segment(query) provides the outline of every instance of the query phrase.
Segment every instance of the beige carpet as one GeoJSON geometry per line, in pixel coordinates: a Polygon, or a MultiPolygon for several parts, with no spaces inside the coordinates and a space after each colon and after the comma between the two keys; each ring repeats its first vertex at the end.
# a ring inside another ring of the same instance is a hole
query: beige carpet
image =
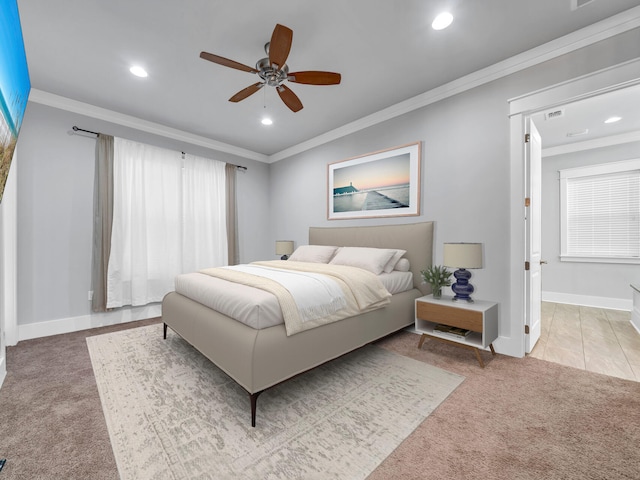
{"type": "Polygon", "coordinates": [[[364,479],[463,381],[463,377],[374,346],[366,347],[262,393],[258,401],[257,428],[250,427],[249,396],[227,376],[171,331],[165,342],[160,324],[86,338],[119,472],[122,479],[312,479],[364,479]]]}

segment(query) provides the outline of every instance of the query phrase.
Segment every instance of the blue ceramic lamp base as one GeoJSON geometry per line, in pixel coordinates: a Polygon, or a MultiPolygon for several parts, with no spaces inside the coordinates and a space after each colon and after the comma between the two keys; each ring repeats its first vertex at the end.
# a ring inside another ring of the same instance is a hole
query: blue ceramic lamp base
{"type": "Polygon", "coordinates": [[[454,277],[456,278],[456,282],[450,287],[455,294],[452,301],[460,301],[458,300],[466,301],[470,303],[474,302],[470,295],[474,292],[474,287],[468,282],[471,277],[471,273],[468,269],[460,268],[453,273],[454,277]]]}

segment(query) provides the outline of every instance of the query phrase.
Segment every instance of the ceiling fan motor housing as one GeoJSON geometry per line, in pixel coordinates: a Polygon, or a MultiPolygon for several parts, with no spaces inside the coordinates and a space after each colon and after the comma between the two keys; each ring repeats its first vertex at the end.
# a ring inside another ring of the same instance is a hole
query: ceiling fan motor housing
{"type": "Polygon", "coordinates": [[[281,69],[276,69],[271,66],[269,58],[263,58],[256,63],[256,68],[258,71],[258,75],[264,80],[267,85],[276,87],[283,83],[288,77],[289,67],[285,64],[281,69]]]}

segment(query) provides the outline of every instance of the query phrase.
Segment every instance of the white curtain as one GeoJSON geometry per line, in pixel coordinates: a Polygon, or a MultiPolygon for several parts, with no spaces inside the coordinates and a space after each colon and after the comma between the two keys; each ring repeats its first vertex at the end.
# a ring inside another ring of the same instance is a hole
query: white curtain
{"type": "Polygon", "coordinates": [[[113,222],[107,278],[107,308],[114,308],[126,305],[141,305],[161,301],[164,295],[174,289],[174,278],[178,274],[203,268],[227,264],[227,250],[225,204],[225,164],[214,160],[182,155],[176,152],[119,138],[114,138],[114,193],[113,222]]]}
{"type": "Polygon", "coordinates": [[[182,242],[183,263],[182,268],[183,272],[188,272],[212,266],[228,265],[228,252],[226,218],[226,198],[225,163],[186,154],[183,172],[183,216],[184,220],[182,242]]]}

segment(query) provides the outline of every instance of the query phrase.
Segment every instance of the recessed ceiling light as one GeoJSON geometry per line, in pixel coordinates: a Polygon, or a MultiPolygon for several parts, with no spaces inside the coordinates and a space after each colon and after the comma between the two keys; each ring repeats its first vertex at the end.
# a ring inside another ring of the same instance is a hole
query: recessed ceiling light
{"type": "Polygon", "coordinates": [[[264,117],[261,121],[262,124],[265,125],[272,125],[273,122],[271,118],[267,117],[264,117]]]}
{"type": "Polygon", "coordinates": [[[144,78],[148,76],[148,74],[145,69],[139,66],[133,66],[130,68],[130,72],[134,75],[139,77],[144,78]]]}
{"type": "Polygon", "coordinates": [[[453,22],[453,17],[451,13],[447,12],[443,12],[436,17],[432,23],[432,28],[436,30],[441,30],[449,26],[453,22]]]}
{"type": "Polygon", "coordinates": [[[610,123],[614,123],[619,121],[623,118],[616,116],[612,116],[605,120],[604,123],[608,124],[610,123]]]}

